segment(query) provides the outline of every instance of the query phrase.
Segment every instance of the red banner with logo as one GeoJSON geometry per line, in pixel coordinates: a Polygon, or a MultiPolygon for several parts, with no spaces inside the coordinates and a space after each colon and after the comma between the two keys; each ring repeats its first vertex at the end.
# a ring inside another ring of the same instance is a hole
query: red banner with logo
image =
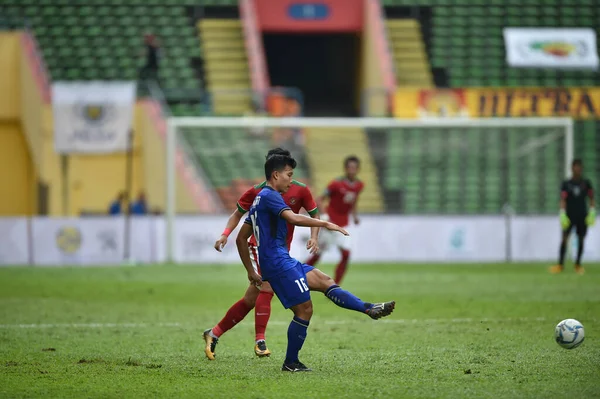
{"type": "Polygon", "coordinates": [[[293,32],[336,33],[361,31],[363,26],[363,0],[318,0],[314,1],[306,0],[254,0],[260,30],[264,32],[293,32]]]}

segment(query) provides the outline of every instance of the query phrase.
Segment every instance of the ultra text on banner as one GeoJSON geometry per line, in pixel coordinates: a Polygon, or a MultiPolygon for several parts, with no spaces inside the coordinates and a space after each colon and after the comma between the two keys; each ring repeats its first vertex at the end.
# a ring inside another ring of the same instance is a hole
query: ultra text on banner
{"type": "Polygon", "coordinates": [[[600,119],[600,88],[583,88],[489,88],[422,90],[416,89],[401,89],[396,92],[394,108],[394,115],[398,118],[455,117],[461,116],[476,117],[565,117],[569,116],[577,120],[590,119],[600,119]]]}

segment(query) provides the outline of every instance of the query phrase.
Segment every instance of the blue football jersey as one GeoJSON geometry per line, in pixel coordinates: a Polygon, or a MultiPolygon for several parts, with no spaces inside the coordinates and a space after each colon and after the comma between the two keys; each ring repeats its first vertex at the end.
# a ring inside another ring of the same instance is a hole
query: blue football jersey
{"type": "Polygon", "coordinates": [[[257,242],[260,266],[263,279],[268,280],[269,277],[275,276],[296,266],[297,261],[290,256],[287,246],[287,223],[281,216],[282,212],[291,208],[284,201],[280,193],[268,186],[265,186],[256,197],[250,209],[249,214],[244,223],[252,225],[255,238],[257,242]]]}

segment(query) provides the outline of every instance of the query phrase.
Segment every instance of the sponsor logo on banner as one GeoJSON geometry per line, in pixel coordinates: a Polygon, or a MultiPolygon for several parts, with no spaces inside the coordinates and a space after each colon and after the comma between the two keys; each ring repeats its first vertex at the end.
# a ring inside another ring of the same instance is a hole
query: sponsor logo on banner
{"type": "Polygon", "coordinates": [[[588,69],[598,69],[599,61],[596,46],[596,33],[593,29],[585,28],[504,28],[504,34],[507,63],[513,67],[567,68],[588,69]]]}
{"type": "Polygon", "coordinates": [[[468,112],[465,99],[464,93],[462,89],[436,89],[432,90],[419,90],[419,101],[418,116],[422,118],[431,117],[464,117],[468,116],[468,112]]]}
{"type": "Polygon", "coordinates": [[[52,97],[53,103],[55,148],[58,153],[106,153],[126,151],[129,144],[129,133],[132,121],[136,86],[134,82],[55,82],[52,87],[53,92],[52,97]]]}
{"type": "Polygon", "coordinates": [[[443,117],[469,117],[469,108],[466,102],[465,89],[409,89],[403,88],[397,90],[394,96],[394,116],[398,118],[427,118],[432,117],[436,118],[443,117]]]}
{"type": "Polygon", "coordinates": [[[99,248],[102,253],[109,253],[116,254],[118,253],[117,232],[113,229],[108,229],[104,230],[96,232],[96,238],[99,242],[99,248]]]}
{"type": "Polygon", "coordinates": [[[73,255],[81,248],[82,240],[82,236],[80,231],[78,227],[72,226],[66,226],[58,229],[56,235],[56,244],[60,251],[65,254],[69,255],[73,255]]]}
{"type": "Polygon", "coordinates": [[[465,240],[465,231],[463,228],[459,228],[454,230],[450,238],[450,247],[454,250],[459,251],[463,249],[464,248],[465,240]]]}
{"type": "Polygon", "coordinates": [[[318,20],[325,19],[329,17],[330,11],[328,4],[314,3],[296,3],[292,4],[288,7],[288,14],[290,18],[297,20],[318,20]]]}

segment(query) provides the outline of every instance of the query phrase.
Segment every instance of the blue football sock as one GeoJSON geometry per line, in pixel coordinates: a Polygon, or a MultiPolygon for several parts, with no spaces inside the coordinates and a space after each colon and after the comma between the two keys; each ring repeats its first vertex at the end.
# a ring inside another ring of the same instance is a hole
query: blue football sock
{"type": "Polygon", "coordinates": [[[302,347],[307,335],[307,329],[309,325],[309,321],[304,320],[295,316],[289,326],[287,336],[288,334],[288,343],[286,355],[285,364],[294,363],[299,361],[298,356],[299,352],[302,347]]]}
{"type": "Polygon", "coordinates": [[[337,305],[344,308],[364,313],[372,304],[364,302],[360,299],[351,293],[343,289],[337,285],[332,285],[326,290],[325,294],[329,299],[337,305]]]}

